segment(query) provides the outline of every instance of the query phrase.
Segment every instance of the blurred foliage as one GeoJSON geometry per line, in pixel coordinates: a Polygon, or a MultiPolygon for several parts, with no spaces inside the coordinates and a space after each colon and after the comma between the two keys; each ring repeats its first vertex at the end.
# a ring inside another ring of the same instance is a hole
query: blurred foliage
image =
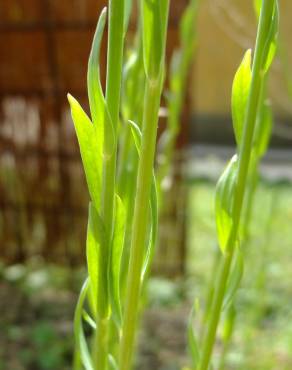
{"type": "MultiPolygon", "coordinates": [[[[243,280],[235,304],[238,314],[235,324],[235,333],[227,359],[226,369],[253,370],[290,370],[292,366],[292,313],[291,304],[292,288],[290,283],[292,279],[291,261],[292,255],[292,238],[291,234],[292,214],[292,184],[284,183],[273,184],[261,182],[256,194],[257,205],[254,209],[249,242],[244,249],[246,262],[243,280]]],[[[33,260],[24,265],[16,265],[8,267],[0,266],[0,370],[27,370],[70,369],[73,345],[72,334],[72,317],[77,298],[78,288],[85,275],[85,269],[76,270],[45,264],[40,260],[33,260]]],[[[189,183],[189,202],[187,275],[185,279],[173,281],[155,277],[151,279],[148,290],[146,317],[141,335],[140,345],[141,349],[137,365],[140,370],[148,370],[150,365],[157,370],[178,370],[187,365],[185,336],[188,313],[194,296],[199,300],[200,306],[204,307],[207,288],[216,250],[216,235],[214,217],[214,183],[202,180],[189,183]]],[[[222,340],[219,339],[215,354],[219,354],[222,348],[222,340]]],[[[220,334],[224,336],[224,328],[220,327],[220,334]]]]}

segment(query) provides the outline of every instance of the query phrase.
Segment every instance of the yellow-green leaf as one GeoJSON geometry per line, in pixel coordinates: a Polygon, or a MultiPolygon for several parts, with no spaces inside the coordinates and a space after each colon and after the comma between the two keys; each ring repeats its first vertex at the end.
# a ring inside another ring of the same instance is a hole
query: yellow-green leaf
{"type": "Polygon", "coordinates": [[[99,210],[101,189],[101,180],[102,162],[101,149],[98,144],[97,136],[94,127],[92,123],[76,99],[68,93],[68,100],[70,104],[72,117],[74,124],[82,159],[90,196],[96,208],[99,210]]]}
{"type": "Polygon", "coordinates": [[[243,132],[244,122],[245,117],[248,98],[250,90],[251,80],[251,50],[247,50],[243,59],[235,75],[232,88],[232,97],[231,101],[232,111],[232,118],[236,141],[239,148],[240,146],[243,132]]]}

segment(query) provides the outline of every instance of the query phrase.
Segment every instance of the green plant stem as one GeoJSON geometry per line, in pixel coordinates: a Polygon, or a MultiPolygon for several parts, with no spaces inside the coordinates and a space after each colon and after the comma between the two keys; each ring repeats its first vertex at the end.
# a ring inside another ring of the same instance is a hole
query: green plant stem
{"type": "Polygon", "coordinates": [[[241,213],[247,180],[248,171],[254,131],[261,88],[264,72],[262,69],[263,52],[266,40],[266,35],[267,31],[274,7],[274,0],[263,0],[261,14],[258,29],[252,73],[251,89],[248,101],[244,129],[242,145],[239,155],[239,164],[237,181],[237,185],[235,190],[233,208],[232,206],[233,223],[226,247],[226,252],[223,258],[219,273],[218,281],[215,292],[210,319],[207,328],[206,335],[203,341],[202,352],[201,358],[197,370],[208,370],[216,336],[217,328],[220,317],[227,281],[229,274],[230,268],[234,253],[236,240],[237,240],[241,213]]]}
{"type": "MultiPolygon", "coordinates": [[[[124,0],[111,0],[109,3],[109,26],[108,30],[109,34],[108,39],[107,73],[106,90],[106,102],[113,127],[115,135],[116,136],[119,120],[120,98],[122,72],[123,52],[123,45],[124,9],[124,0]]],[[[116,144],[111,157],[104,161],[103,176],[102,212],[102,216],[105,226],[110,237],[112,233],[115,186],[116,156],[117,149],[116,144]]],[[[105,152],[111,140],[107,138],[110,135],[108,126],[106,121],[105,128],[105,152]]]]}
{"type": "MultiPolygon", "coordinates": [[[[120,98],[122,69],[123,53],[124,21],[124,0],[109,0],[108,44],[107,67],[106,96],[106,103],[112,123],[115,136],[116,134],[119,120],[120,98]]],[[[110,158],[105,158],[103,164],[103,176],[101,206],[101,216],[104,223],[108,241],[110,241],[112,236],[115,187],[116,157],[117,149],[116,144],[110,158]]],[[[108,347],[109,325],[109,315],[110,313],[107,293],[100,299],[104,301],[102,312],[99,311],[97,316],[97,328],[95,336],[95,347],[93,356],[94,360],[94,366],[96,370],[107,370],[108,366],[108,347]]],[[[111,135],[109,126],[111,122],[105,122],[104,139],[105,152],[110,152],[111,141],[109,137],[111,135]]],[[[106,289],[99,284],[98,289],[99,292],[104,292],[106,289]]],[[[104,284],[104,279],[99,279],[100,283],[104,284]]],[[[106,251],[108,256],[111,251],[106,251]]],[[[108,257],[104,262],[109,262],[108,257]]],[[[100,302],[97,296],[97,302],[100,302]]]]}
{"type": "Polygon", "coordinates": [[[133,230],[130,254],[129,270],[127,282],[124,321],[120,349],[120,357],[119,370],[129,370],[131,365],[139,307],[139,299],[141,287],[141,274],[146,241],[148,228],[149,206],[150,192],[152,180],[152,174],[155,150],[157,131],[158,112],[160,102],[161,86],[160,82],[154,83],[147,81],[144,103],[144,109],[141,150],[137,180],[137,191],[135,201],[133,230]]]}

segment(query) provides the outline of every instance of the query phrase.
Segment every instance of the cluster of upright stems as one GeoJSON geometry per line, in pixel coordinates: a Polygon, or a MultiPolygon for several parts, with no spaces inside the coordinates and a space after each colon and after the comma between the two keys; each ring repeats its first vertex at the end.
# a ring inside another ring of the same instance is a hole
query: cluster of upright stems
{"type": "MultiPolygon", "coordinates": [[[[158,116],[165,77],[165,54],[169,5],[169,0],[138,0],[138,13],[137,30],[133,45],[125,50],[125,39],[132,10],[132,0],[109,0],[109,9],[104,9],[99,18],[89,59],[87,77],[90,118],[72,96],[68,95],[90,196],[86,249],[88,276],[82,288],[77,305],[74,320],[75,342],[74,370],[82,369],[91,370],[128,370],[132,368],[137,325],[144,287],[147,280],[156,242],[158,219],[158,206],[154,162],[156,149],[158,116]],[[100,80],[99,60],[106,21],[108,25],[106,85],[104,90],[100,80]],[[92,335],[88,341],[83,329],[85,322],[92,330],[92,335]]],[[[198,370],[209,370],[220,315],[227,294],[229,277],[241,265],[232,260],[242,261],[240,249],[240,233],[244,226],[242,211],[252,194],[252,187],[248,186],[249,180],[256,177],[258,162],[266,151],[270,129],[271,117],[265,97],[266,77],[275,52],[278,16],[277,0],[255,1],[260,14],[256,44],[253,58],[248,50],[234,80],[232,96],[232,114],[237,147],[237,152],[219,180],[216,198],[216,217],[218,232],[218,241],[222,251],[221,265],[212,300],[202,343],[197,342],[191,326],[189,330],[192,368],[198,370]]],[[[181,48],[175,52],[170,73],[170,91],[168,101],[168,128],[163,151],[163,160],[158,173],[158,188],[171,167],[176,137],[179,131],[179,122],[185,94],[187,74],[195,48],[195,29],[198,0],[190,0],[181,22],[180,29],[181,48]]]]}

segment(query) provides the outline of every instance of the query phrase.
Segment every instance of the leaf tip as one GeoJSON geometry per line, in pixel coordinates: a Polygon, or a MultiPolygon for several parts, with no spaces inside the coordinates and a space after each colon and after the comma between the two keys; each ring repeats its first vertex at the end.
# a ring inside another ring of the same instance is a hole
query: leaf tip
{"type": "Polygon", "coordinates": [[[70,93],[67,93],[67,98],[70,105],[72,105],[74,103],[75,99],[70,93]]]}

